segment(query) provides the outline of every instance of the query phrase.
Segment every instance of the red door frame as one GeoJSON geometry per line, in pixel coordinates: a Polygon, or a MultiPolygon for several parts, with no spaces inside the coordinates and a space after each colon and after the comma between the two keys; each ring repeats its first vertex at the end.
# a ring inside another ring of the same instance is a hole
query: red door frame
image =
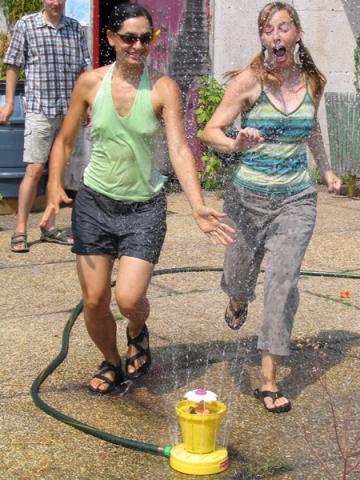
{"type": "MultiPolygon", "coordinates": [[[[100,54],[99,50],[100,42],[100,24],[99,20],[100,16],[100,0],[93,0],[93,37],[92,41],[93,53],[93,67],[97,69],[100,65],[100,54]]],[[[133,0],[129,0],[130,2],[133,0]]]]}
{"type": "Polygon", "coordinates": [[[98,69],[99,65],[99,44],[100,40],[99,23],[99,16],[100,12],[99,5],[99,0],[93,0],[93,42],[92,40],[93,46],[93,67],[98,69]]]}

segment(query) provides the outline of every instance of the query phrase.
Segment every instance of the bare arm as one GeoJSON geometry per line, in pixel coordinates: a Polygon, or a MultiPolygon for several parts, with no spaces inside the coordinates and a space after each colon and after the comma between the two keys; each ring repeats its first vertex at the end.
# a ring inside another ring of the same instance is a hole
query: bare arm
{"type": "Polygon", "coordinates": [[[168,142],[170,159],[176,174],[192,208],[194,218],[197,222],[201,230],[208,235],[213,244],[220,243],[226,245],[234,242],[230,236],[235,230],[220,221],[226,215],[211,208],[206,207],[204,201],[192,152],[186,142],[183,119],[181,94],[176,82],[168,77],[163,77],[157,82],[156,91],[162,107],[162,114],[166,129],[168,142]]]}
{"type": "Polygon", "coordinates": [[[14,103],[16,88],[17,81],[20,71],[20,67],[12,65],[9,66],[6,73],[6,90],[5,101],[4,105],[0,109],[0,124],[8,124],[10,118],[13,113],[14,107],[14,103]]]}
{"type": "Polygon", "coordinates": [[[236,76],[227,89],[225,93],[222,101],[205,128],[201,139],[217,151],[226,153],[237,152],[241,152],[264,140],[257,129],[251,128],[241,129],[238,135],[235,139],[230,138],[225,135],[224,130],[228,127],[232,125],[234,121],[244,109],[246,104],[253,104],[260,92],[260,88],[259,83],[254,73],[248,68],[236,76]]]}
{"type": "Polygon", "coordinates": [[[329,192],[339,193],[341,186],[341,180],[335,174],[332,170],[329,164],[323,141],[320,125],[317,119],[312,132],[312,134],[308,142],[309,148],[318,167],[319,168],[321,177],[323,178],[328,188],[329,192]]]}

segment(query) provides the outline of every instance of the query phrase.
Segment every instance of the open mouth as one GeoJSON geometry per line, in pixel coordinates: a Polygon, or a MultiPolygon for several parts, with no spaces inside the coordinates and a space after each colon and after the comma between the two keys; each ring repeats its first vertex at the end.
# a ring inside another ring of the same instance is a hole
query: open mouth
{"type": "Polygon", "coordinates": [[[278,58],[283,58],[285,56],[286,52],[286,48],[284,47],[275,47],[273,50],[273,54],[278,58]]]}

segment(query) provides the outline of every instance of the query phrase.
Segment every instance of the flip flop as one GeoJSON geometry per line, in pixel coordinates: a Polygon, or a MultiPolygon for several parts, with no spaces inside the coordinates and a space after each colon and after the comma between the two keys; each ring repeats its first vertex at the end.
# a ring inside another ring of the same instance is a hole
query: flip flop
{"type": "Polygon", "coordinates": [[[224,313],[224,319],[227,325],[232,329],[237,330],[241,328],[245,322],[247,318],[248,310],[248,305],[246,304],[241,305],[239,308],[234,308],[231,298],[224,313]]]}
{"type": "Polygon", "coordinates": [[[255,389],[253,393],[254,393],[255,398],[259,400],[263,403],[264,408],[268,411],[272,413],[283,413],[287,412],[291,410],[291,402],[289,401],[285,404],[281,406],[275,406],[271,408],[267,406],[264,400],[266,397],[271,398],[274,402],[278,399],[283,397],[285,398],[281,391],[274,392],[268,391],[262,391],[258,389],[255,389]]]}

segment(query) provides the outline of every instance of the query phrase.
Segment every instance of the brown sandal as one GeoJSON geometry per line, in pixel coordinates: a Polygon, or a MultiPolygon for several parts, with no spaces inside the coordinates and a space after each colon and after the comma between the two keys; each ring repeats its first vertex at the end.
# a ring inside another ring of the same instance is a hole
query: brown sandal
{"type": "Polygon", "coordinates": [[[226,323],[230,328],[235,330],[240,329],[245,322],[247,318],[248,310],[248,303],[244,304],[237,308],[234,307],[232,298],[229,303],[225,311],[224,318],[226,323]]]}
{"type": "Polygon", "coordinates": [[[73,239],[68,229],[63,229],[55,227],[49,230],[47,230],[41,227],[41,232],[40,241],[44,242],[57,243],[63,245],[73,246],[73,239]]]}
{"type": "Polygon", "coordinates": [[[11,238],[11,242],[10,247],[12,252],[17,253],[24,253],[29,251],[30,250],[29,245],[27,239],[27,233],[25,232],[23,233],[19,232],[14,232],[11,238]],[[22,247],[20,246],[23,245],[22,247]]]}

